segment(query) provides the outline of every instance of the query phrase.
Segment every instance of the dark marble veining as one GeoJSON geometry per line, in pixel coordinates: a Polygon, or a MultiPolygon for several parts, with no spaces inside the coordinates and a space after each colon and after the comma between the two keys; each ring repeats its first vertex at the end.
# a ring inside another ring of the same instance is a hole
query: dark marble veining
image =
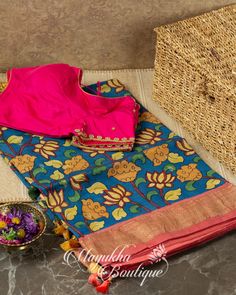
{"type": "MultiPolygon", "coordinates": [[[[110,289],[110,294],[149,295],[227,295],[231,295],[236,294],[236,257],[235,253],[236,243],[236,234],[233,232],[225,236],[205,245],[168,259],[169,265],[169,271],[161,278],[149,278],[141,288],[139,278],[118,279],[114,281],[110,289]]],[[[66,294],[75,295],[85,295],[96,294],[95,290],[87,283],[88,273],[80,271],[79,267],[70,267],[63,262],[63,257],[64,253],[60,250],[59,245],[62,240],[54,235],[49,228],[47,232],[39,242],[31,249],[25,252],[15,252],[7,253],[5,249],[0,249],[0,295],[62,295],[66,294]]],[[[150,267],[149,269],[161,268],[157,264],[150,267]]]]}

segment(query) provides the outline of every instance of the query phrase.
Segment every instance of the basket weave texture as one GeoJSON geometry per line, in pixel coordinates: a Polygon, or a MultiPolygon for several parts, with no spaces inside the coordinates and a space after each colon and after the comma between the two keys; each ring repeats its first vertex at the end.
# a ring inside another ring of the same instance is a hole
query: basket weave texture
{"type": "Polygon", "coordinates": [[[223,163],[234,172],[236,172],[236,52],[236,5],[232,5],[202,15],[172,24],[159,27],[155,29],[157,37],[153,94],[153,99],[157,101],[171,115],[176,119],[208,150],[223,163]]]}

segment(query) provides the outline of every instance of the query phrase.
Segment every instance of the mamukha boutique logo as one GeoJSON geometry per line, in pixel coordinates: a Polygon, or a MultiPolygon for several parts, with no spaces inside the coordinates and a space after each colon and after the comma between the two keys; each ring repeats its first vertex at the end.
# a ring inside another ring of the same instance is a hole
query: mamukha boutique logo
{"type": "Polygon", "coordinates": [[[160,278],[164,276],[167,272],[169,268],[168,262],[166,258],[167,252],[165,248],[164,244],[160,244],[151,251],[146,260],[138,265],[135,269],[131,269],[123,268],[121,262],[125,263],[132,261],[132,256],[124,254],[126,248],[132,245],[126,245],[117,251],[118,248],[115,249],[112,254],[107,256],[103,255],[97,256],[92,255],[92,251],[88,251],[82,250],[79,254],[75,255],[74,251],[67,251],[64,256],[64,260],[66,264],[72,267],[78,266],[80,270],[84,270],[81,268],[81,264],[86,265],[90,265],[89,271],[93,273],[96,272],[100,278],[108,277],[112,279],[120,277],[121,278],[126,278],[130,277],[137,278],[141,279],[140,286],[143,286],[147,278],[160,278]],[[156,266],[155,269],[146,267],[147,264],[157,264],[157,268],[156,266]],[[111,262],[113,264],[112,269],[110,266],[111,262]],[[93,269],[90,269],[92,265],[93,269]]]}
{"type": "Polygon", "coordinates": [[[167,254],[164,244],[161,244],[159,245],[155,248],[154,248],[149,256],[149,259],[151,263],[156,263],[161,261],[162,260],[166,262],[168,265],[168,263],[166,259],[166,254],[167,254]]]}

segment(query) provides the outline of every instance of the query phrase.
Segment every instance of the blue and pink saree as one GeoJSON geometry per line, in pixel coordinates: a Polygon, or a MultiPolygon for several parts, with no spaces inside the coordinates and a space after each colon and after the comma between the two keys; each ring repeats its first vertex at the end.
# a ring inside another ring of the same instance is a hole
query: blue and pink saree
{"type": "MultiPolygon", "coordinates": [[[[126,245],[123,255],[129,255],[129,261],[99,261],[101,265],[109,269],[118,265],[122,269],[131,269],[137,267],[141,262],[144,266],[150,263],[150,254],[158,245],[163,244],[168,256],[210,240],[236,228],[236,187],[229,183],[207,165],[184,139],[175,134],[164,125],[152,114],[141,106],[138,126],[136,132],[136,140],[133,150],[128,152],[97,151],[82,149],[72,146],[69,139],[57,139],[34,135],[3,127],[1,127],[0,146],[2,156],[29,189],[30,194],[36,198],[43,209],[53,221],[69,230],[70,234],[67,238],[76,241],[77,254],[88,251],[94,255],[109,255],[122,245],[126,245]]],[[[105,97],[125,96],[130,94],[120,82],[115,79],[101,83],[101,94],[105,97]]],[[[96,91],[97,85],[93,84],[83,90],[90,92],[96,91]]],[[[84,262],[89,269],[90,262],[84,262]]]]}

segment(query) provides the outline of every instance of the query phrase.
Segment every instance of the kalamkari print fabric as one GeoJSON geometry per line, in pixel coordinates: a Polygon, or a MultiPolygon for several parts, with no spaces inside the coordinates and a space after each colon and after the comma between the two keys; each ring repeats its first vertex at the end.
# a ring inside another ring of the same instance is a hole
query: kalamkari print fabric
{"type": "MultiPolygon", "coordinates": [[[[2,125],[1,129],[0,148],[2,156],[11,168],[34,194],[44,210],[53,221],[60,220],[78,240],[82,249],[88,249],[92,248],[95,254],[110,254],[117,244],[128,243],[133,246],[128,247],[127,252],[134,258],[123,267],[130,267],[141,261],[148,263],[148,253],[160,243],[164,243],[170,255],[214,238],[236,227],[236,189],[207,165],[184,139],[175,134],[164,125],[152,114],[141,106],[133,151],[96,151],[85,148],[80,149],[71,145],[71,139],[58,139],[35,135],[7,128],[2,125]]],[[[115,79],[101,82],[101,94],[105,97],[125,96],[130,95],[121,82],[115,79]]],[[[97,83],[84,88],[85,91],[97,91],[97,83]]]]}

